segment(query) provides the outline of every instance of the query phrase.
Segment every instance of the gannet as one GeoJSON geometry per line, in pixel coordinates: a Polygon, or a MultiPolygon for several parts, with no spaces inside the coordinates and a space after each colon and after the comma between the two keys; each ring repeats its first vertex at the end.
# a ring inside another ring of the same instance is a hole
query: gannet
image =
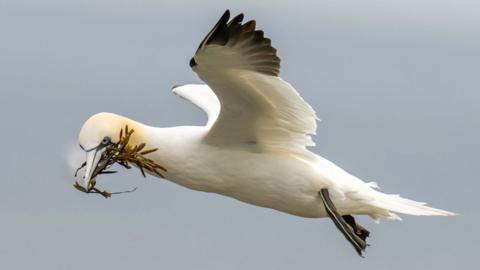
{"type": "Polygon", "coordinates": [[[173,93],[193,103],[207,114],[208,120],[205,126],[152,127],[116,114],[108,113],[98,113],[89,118],[82,127],[79,134],[79,144],[86,153],[85,187],[88,188],[92,172],[106,147],[118,139],[118,132],[127,125],[136,131],[130,140],[132,144],[145,143],[160,150],[150,154],[150,158],[167,169],[166,179],[193,190],[218,193],[254,205],[273,209],[300,217],[313,218],[329,217],[360,256],[365,250],[369,232],[355,222],[354,215],[367,215],[374,219],[401,220],[397,213],[415,215],[449,216],[455,213],[429,207],[423,203],[378,191],[375,182],[366,183],[328,160],[308,150],[307,147],[314,145],[311,136],[315,134],[317,117],[315,112],[291,85],[279,77],[280,60],[269,38],[264,37],[263,31],[257,29],[255,20],[242,23],[244,15],[240,14],[230,20],[228,9],[201,42],[189,65],[206,84],[174,86],[173,93]]]}

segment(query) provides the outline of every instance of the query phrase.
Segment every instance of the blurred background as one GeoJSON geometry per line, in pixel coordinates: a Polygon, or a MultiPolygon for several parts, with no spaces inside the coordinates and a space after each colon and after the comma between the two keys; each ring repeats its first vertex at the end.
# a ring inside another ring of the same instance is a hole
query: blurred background
{"type": "Polygon", "coordinates": [[[480,121],[479,91],[480,5],[479,1],[415,0],[397,1],[355,0],[279,1],[202,1],[104,0],[74,1],[38,0],[0,0],[0,119],[1,123],[0,242],[0,269],[319,269],[472,269],[478,260],[479,189],[478,168],[480,121]],[[172,85],[201,82],[187,64],[201,40],[228,7],[234,14],[243,12],[271,38],[282,59],[281,76],[294,85],[322,119],[313,151],[331,160],[365,181],[377,181],[383,192],[400,194],[462,215],[450,218],[404,216],[404,221],[375,224],[366,217],[359,221],[372,232],[366,258],[360,258],[328,219],[305,219],[241,203],[229,198],[189,190],[167,181],[151,177],[144,179],[134,170],[100,178],[99,186],[112,191],[140,187],[136,192],[107,198],[80,193],[72,187],[74,168],[81,163],[83,156],[78,156],[77,135],[82,124],[92,114],[103,111],[118,113],[154,126],[201,125],[207,119],[199,109],[170,93],[172,85]]]}

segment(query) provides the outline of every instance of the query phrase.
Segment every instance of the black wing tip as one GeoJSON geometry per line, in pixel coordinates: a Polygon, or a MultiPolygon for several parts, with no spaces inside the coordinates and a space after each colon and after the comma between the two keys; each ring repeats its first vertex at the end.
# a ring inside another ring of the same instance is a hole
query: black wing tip
{"type": "Polygon", "coordinates": [[[222,22],[224,24],[226,24],[228,21],[230,17],[230,10],[228,9],[227,8],[221,17],[219,21],[219,23],[222,22]]]}
{"type": "Polygon", "coordinates": [[[196,62],[194,58],[195,57],[192,57],[189,62],[189,65],[192,69],[195,65],[196,67],[196,62]]]}
{"type": "Polygon", "coordinates": [[[244,15],[245,14],[241,13],[237,15],[232,19],[231,19],[227,26],[230,26],[234,24],[239,24],[243,21],[244,17],[244,15]]]}
{"type": "Polygon", "coordinates": [[[223,45],[228,41],[229,37],[229,32],[228,34],[229,28],[233,25],[240,25],[244,18],[244,14],[240,13],[230,20],[230,10],[226,9],[211,31],[209,32],[199,46],[198,50],[202,47],[211,43],[220,43],[218,44],[223,45]]]}
{"type": "MultiPolygon", "coordinates": [[[[257,58],[261,57],[268,58],[262,63],[271,62],[271,66],[261,66],[261,64],[254,64],[253,70],[269,75],[278,76],[280,71],[280,60],[276,54],[276,49],[271,46],[271,40],[265,37],[264,33],[261,29],[256,29],[256,20],[250,20],[242,24],[244,17],[244,13],[239,13],[230,20],[230,10],[227,8],[213,28],[204,38],[198,47],[197,52],[207,45],[212,44],[223,46],[230,44],[232,47],[240,41],[242,41],[248,45],[253,49],[248,51],[251,57],[257,58]],[[264,56],[258,54],[262,52],[266,53],[264,56]]],[[[189,64],[191,68],[196,67],[197,63],[195,58],[191,58],[189,64]]]]}

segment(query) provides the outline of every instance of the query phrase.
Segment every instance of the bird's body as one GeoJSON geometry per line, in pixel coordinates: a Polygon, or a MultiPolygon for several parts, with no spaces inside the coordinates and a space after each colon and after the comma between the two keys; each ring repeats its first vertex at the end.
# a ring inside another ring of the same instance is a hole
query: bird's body
{"type": "Polygon", "coordinates": [[[92,116],[83,126],[79,136],[80,144],[87,152],[86,188],[90,179],[92,168],[98,162],[100,154],[108,142],[114,141],[117,133],[125,124],[136,130],[132,137],[132,143],[144,143],[159,150],[150,154],[150,158],[167,169],[164,177],[178,184],[195,190],[218,193],[251,204],[272,209],[303,217],[317,218],[329,216],[361,255],[366,246],[365,239],[369,232],[357,224],[351,215],[368,215],[375,219],[400,219],[394,212],[415,215],[452,215],[453,213],[429,207],[422,203],[377,191],[375,183],[366,183],[329,161],[309,151],[307,147],[314,145],[310,135],[316,132],[316,114],[309,104],[305,102],[294,88],[278,76],[280,59],[276,55],[276,51],[260,30],[256,30],[254,21],[242,24],[243,14],[229,20],[228,10],[201,43],[195,55],[189,63],[192,68],[207,85],[186,85],[173,88],[173,92],[204,110],[209,117],[206,126],[190,126],[163,128],[151,127],[115,114],[103,113],[92,116]]]}
{"type": "MultiPolygon", "coordinates": [[[[211,127],[207,126],[185,126],[162,128],[148,126],[119,115],[108,113],[100,113],[92,117],[89,121],[107,121],[120,127],[127,125],[136,131],[132,136],[132,145],[144,142],[150,147],[160,149],[148,156],[166,168],[165,178],[182,186],[198,191],[218,193],[251,204],[272,209],[303,217],[316,218],[328,216],[318,194],[319,189],[328,188],[331,192],[333,201],[341,214],[369,215],[376,220],[380,217],[388,219],[398,219],[397,215],[391,213],[389,208],[380,206],[388,199],[395,200],[395,195],[382,194],[372,188],[377,184],[364,182],[323,157],[307,150],[298,153],[281,150],[266,150],[251,142],[220,146],[209,143],[206,139],[211,127]]],[[[395,211],[408,214],[425,215],[436,215],[448,214],[448,212],[427,207],[420,202],[401,210],[395,211]]]]}
{"type": "Polygon", "coordinates": [[[255,205],[274,209],[303,217],[321,217],[326,215],[318,196],[318,190],[328,185],[329,180],[322,175],[318,165],[319,161],[315,155],[303,156],[279,152],[265,152],[258,149],[257,145],[250,143],[220,147],[206,143],[203,139],[209,130],[203,127],[174,127],[163,129],[151,129],[152,138],[149,142],[160,149],[150,157],[167,167],[166,178],[178,184],[195,190],[218,193],[255,205]],[[188,134],[188,136],[178,136],[181,134],[188,134]],[[165,144],[166,139],[169,143],[165,144]]]}
{"type": "Polygon", "coordinates": [[[318,191],[324,188],[333,188],[343,195],[334,197],[340,212],[344,214],[376,214],[373,208],[363,207],[359,201],[355,201],[344,195],[350,192],[364,188],[369,192],[370,187],[331,162],[312,153],[306,153],[302,155],[283,152],[265,152],[258,149],[256,145],[247,143],[225,147],[220,147],[208,144],[202,140],[207,130],[202,127],[176,127],[164,129],[152,130],[152,134],[156,134],[150,142],[154,142],[160,138],[171,140],[167,146],[163,141],[153,145],[161,148],[150,157],[167,167],[166,178],[185,187],[201,191],[218,193],[251,204],[274,209],[302,217],[326,217],[326,212],[318,196],[318,191]],[[186,133],[190,136],[172,140],[178,135],[186,133]],[[345,191],[340,187],[340,183],[344,183],[345,191]]]}

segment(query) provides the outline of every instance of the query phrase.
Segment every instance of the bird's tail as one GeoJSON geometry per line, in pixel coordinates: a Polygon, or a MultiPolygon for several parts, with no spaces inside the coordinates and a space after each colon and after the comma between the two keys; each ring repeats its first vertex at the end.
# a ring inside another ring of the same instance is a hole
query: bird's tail
{"type": "Polygon", "coordinates": [[[376,220],[381,217],[388,219],[396,219],[400,220],[402,219],[393,212],[404,214],[420,216],[455,216],[455,213],[431,207],[427,206],[426,207],[426,203],[403,198],[398,195],[386,194],[376,191],[375,192],[377,193],[374,200],[370,203],[374,205],[379,211],[375,214],[370,215],[376,220]]]}

